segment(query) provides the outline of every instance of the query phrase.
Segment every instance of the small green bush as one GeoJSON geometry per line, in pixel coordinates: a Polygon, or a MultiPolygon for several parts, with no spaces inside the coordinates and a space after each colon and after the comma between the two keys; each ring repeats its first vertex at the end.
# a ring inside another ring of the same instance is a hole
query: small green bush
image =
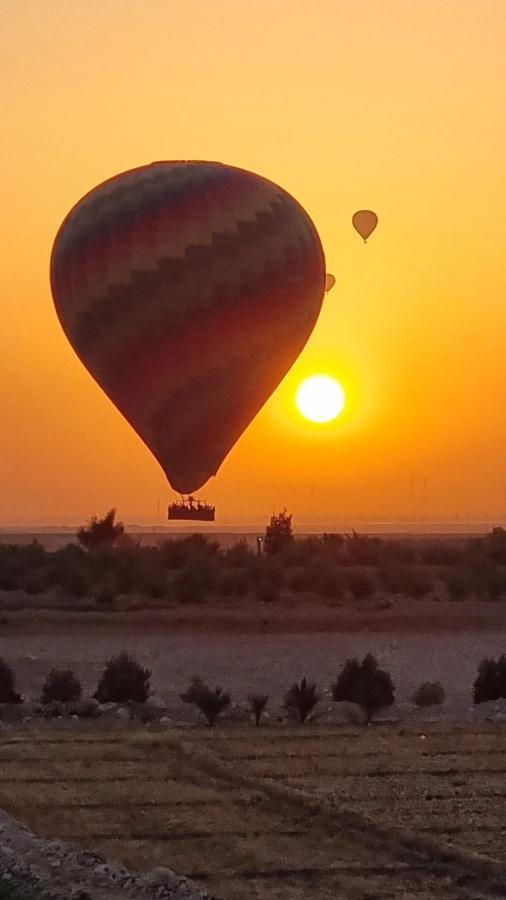
{"type": "Polygon", "coordinates": [[[224,692],[222,688],[218,686],[213,690],[198,677],[195,677],[187,691],[180,696],[183,702],[196,705],[205,717],[209,727],[213,727],[221,713],[230,705],[231,699],[229,694],[224,692]]]}
{"type": "Polygon", "coordinates": [[[101,703],[127,703],[131,702],[143,703],[148,699],[151,672],[141,667],[125,650],[120,655],[109,660],[101,677],[94,698],[101,703]]]}
{"type": "Polygon", "coordinates": [[[413,696],[413,703],[419,707],[429,707],[435,705],[440,705],[444,703],[446,698],[446,693],[441,683],[438,681],[436,682],[425,682],[419,685],[413,696]]]}
{"type": "Polygon", "coordinates": [[[295,682],[287,692],[286,692],[283,705],[290,718],[297,720],[300,724],[304,724],[321,699],[320,695],[315,684],[308,683],[305,677],[299,683],[295,682]]]}
{"type": "Polygon", "coordinates": [[[47,676],[42,690],[41,701],[44,705],[54,702],[67,703],[78,701],[82,693],[82,687],[80,682],[71,669],[62,670],[52,669],[47,676]]]}

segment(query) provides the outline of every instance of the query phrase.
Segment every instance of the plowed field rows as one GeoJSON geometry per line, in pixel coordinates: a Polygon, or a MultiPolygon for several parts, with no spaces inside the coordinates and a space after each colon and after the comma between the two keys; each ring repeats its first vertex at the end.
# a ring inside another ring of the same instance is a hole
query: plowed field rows
{"type": "Polygon", "coordinates": [[[506,897],[506,778],[506,727],[488,723],[470,730],[430,726],[422,739],[418,732],[380,724],[371,728],[291,727],[200,729],[164,732],[152,730],[70,731],[43,728],[5,733],[0,741],[0,806],[43,836],[75,841],[141,870],[165,865],[198,881],[221,900],[281,900],[355,898],[413,899],[506,897]]]}

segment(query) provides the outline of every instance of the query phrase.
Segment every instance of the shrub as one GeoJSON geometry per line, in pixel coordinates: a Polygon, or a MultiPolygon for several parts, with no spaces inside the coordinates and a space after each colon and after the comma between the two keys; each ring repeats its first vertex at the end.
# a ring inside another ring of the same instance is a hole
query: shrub
{"type": "Polygon", "coordinates": [[[449,566],[456,564],[460,560],[461,552],[458,546],[447,539],[441,540],[436,540],[425,542],[422,547],[421,558],[422,563],[426,565],[449,566]]]}
{"type": "Polygon", "coordinates": [[[68,591],[74,598],[81,598],[90,594],[92,590],[92,586],[90,577],[87,571],[83,568],[79,568],[70,572],[69,572],[67,577],[63,579],[62,587],[68,591]]]}
{"type": "Polygon", "coordinates": [[[320,701],[321,697],[318,692],[315,684],[309,684],[304,676],[300,683],[294,683],[285,695],[284,702],[284,708],[290,717],[297,720],[303,724],[320,701]]]}
{"type": "Polygon", "coordinates": [[[171,539],[162,542],[159,547],[162,563],[166,568],[173,569],[178,569],[185,565],[188,558],[188,548],[181,539],[171,539]]]}
{"type": "Polygon", "coordinates": [[[432,590],[433,586],[432,581],[423,570],[417,567],[388,561],[380,566],[378,572],[378,577],[383,588],[390,593],[395,594],[403,594],[417,599],[423,597],[432,590]]]}
{"type": "Polygon", "coordinates": [[[115,523],[116,510],[112,509],[101,519],[94,517],[89,521],[88,525],[82,527],[78,530],[77,535],[80,544],[85,548],[93,551],[101,548],[112,547],[124,533],[124,527],[122,523],[115,523]]]}
{"type": "Polygon", "coordinates": [[[196,705],[205,717],[209,727],[213,727],[220,714],[230,705],[231,699],[229,694],[224,692],[220,686],[216,687],[214,691],[198,677],[195,677],[187,691],[180,696],[183,702],[196,705]]]}
{"type": "Polygon", "coordinates": [[[331,569],[329,570],[323,570],[316,580],[316,588],[319,595],[324,598],[330,600],[342,597],[344,589],[342,579],[337,571],[331,569]]]}
{"type": "Polygon", "coordinates": [[[0,657],[0,703],[7,703],[18,704],[22,702],[22,698],[15,690],[15,676],[11,667],[0,657]]]}
{"type": "Polygon", "coordinates": [[[98,685],[94,698],[101,703],[127,703],[131,702],[144,703],[149,695],[149,686],[151,675],[150,671],[141,667],[125,650],[119,656],[111,658],[107,663],[98,685]]]}
{"type": "Polygon", "coordinates": [[[218,582],[218,591],[221,596],[228,597],[244,597],[247,593],[249,589],[249,581],[247,573],[241,568],[236,568],[225,570],[220,574],[218,582]]]}
{"type": "Polygon", "coordinates": [[[258,584],[268,582],[278,588],[282,588],[284,581],[284,569],[277,559],[265,557],[255,557],[248,568],[248,574],[251,581],[258,584]]]}
{"type": "Polygon", "coordinates": [[[351,563],[357,565],[376,565],[379,561],[381,557],[383,547],[383,543],[380,538],[372,538],[368,536],[361,535],[354,531],[349,535],[345,535],[345,543],[346,553],[351,563]]]}
{"type": "Polygon", "coordinates": [[[355,600],[364,600],[369,598],[374,593],[375,587],[373,580],[367,574],[358,572],[350,575],[348,579],[348,587],[355,600]]]}
{"type": "Polygon", "coordinates": [[[372,654],[368,654],[360,663],[355,657],[346,661],[336,681],[331,687],[333,699],[337,702],[346,701],[357,704],[364,712],[366,725],[370,723],[375,713],[381,709],[394,704],[394,693],[395,689],[389,673],[379,668],[378,662],[372,654]]]}
{"type": "Polygon", "coordinates": [[[501,527],[494,527],[491,532],[485,539],[487,551],[491,559],[502,565],[506,565],[506,530],[501,527]]]}
{"type": "Polygon", "coordinates": [[[150,572],[145,578],[142,586],[143,592],[153,599],[162,599],[167,593],[167,584],[163,572],[157,571],[156,570],[150,572]]]}
{"type": "Polygon", "coordinates": [[[419,685],[413,696],[413,703],[419,707],[426,707],[443,704],[446,698],[446,694],[444,688],[441,683],[437,681],[438,682],[425,682],[419,685]]]}
{"type": "Polygon", "coordinates": [[[241,568],[247,565],[251,562],[255,555],[253,551],[248,545],[245,539],[240,539],[239,541],[224,550],[223,558],[227,566],[241,568]]]}
{"type": "Polygon", "coordinates": [[[506,578],[503,569],[496,566],[491,566],[484,581],[484,585],[486,593],[490,600],[498,600],[504,597],[506,590],[506,578]]]}
{"type": "Polygon", "coordinates": [[[260,724],[261,718],[264,712],[269,699],[268,695],[258,694],[252,694],[247,698],[255,719],[255,724],[258,728],[260,724]]]}
{"type": "Polygon", "coordinates": [[[502,655],[497,661],[494,659],[485,659],[479,664],[478,675],[473,686],[473,700],[475,704],[506,698],[506,655],[502,655]]]}
{"type": "Polygon", "coordinates": [[[416,571],[414,571],[408,584],[406,592],[408,596],[415,599],[419,599],[425,596],[433,590],[433,583],[429,577],[423,573],[416,571]]]}
{"type": "Polygon", "coordinates": [[[46,591],[49,586],[50,579],[49,578],[47,569],[35,569],[27,574],[23,583],[23,587],[26,593],[30,595],[37,595],[46,591]]]}
{"type": "Polygon", "coordinates": [[[267,526],[263,543],[264,553],[269,556],[280,553],[287,545],[292,543],[294,539],[292,528],[292,514],[288,514],[285,507],[279,514],[275,514],[271,517],[270,524],[267,526]]]}
{"type": "Polygon", "coordinates": [[[52,669],[49,673],[43,686],[41,698],[41,702],[45,705],[54,702],[68,703],[78,701],[82,693],[82,687],[80,682],[71,669],[63,670],[52,669]]]}
{"type": "Polygon", "coordinates": [[[10,572],[4,572],[0,577],[0,586],[1,590],[6,591],[15,591],[18,587],[18,579],[14,573],[10,572]]]}
{"type": "Polygon", "coordinates": [[[454,601],[463,601],[468,595],[472,593],[472,586],[469,577],[463,572],[456,570],[451,571],[446,578],[446,585],[449,598],[454,601]]]}
{"type": "Polygon", "coordinates": [[[259,583],[255,590],[255,597],[258,602],[266,604],[276,603],[280,597],[280,592],[277,586],[270,581],[266,580],[259,583]]]}
{"type": "Polygon", "coordinates": [[[186,604],[197,603],[201,603],[204,598],[205,594],[206,581],[205,574],[202,570],[196,568],[192,565],[186,565],[185,567],[178,570],[174,577],[173,584],[173,591],[175,599],[180,603],[186,604]]]}
{"type": "Polygon", "coordinates": [[[105,584],[99,587],[95,595],[95,599],[97,603],[101,606],[107,607],[112,605],[117,595],[115,587],[110,583],[109,584],[105,584]]]}
{"type": "Polygon", "coordinates": [[[317,579],[313,571],[308,568],[304,568],[293,571],[288,578],[288,586],[290,590],[296,593],[314,591],[317,579]]]}

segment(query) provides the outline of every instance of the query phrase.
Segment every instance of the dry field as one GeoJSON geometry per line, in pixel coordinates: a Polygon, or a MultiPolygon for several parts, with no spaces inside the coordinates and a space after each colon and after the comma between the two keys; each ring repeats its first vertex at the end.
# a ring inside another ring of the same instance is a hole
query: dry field
{"type": "Polygon", "coordinates": [[[195,879],[222,900],[299,900],[308,896],[317,900],[354,900],[506,897],[506,785],[506,727],[495,722],[465,727],[430,725],[420,737],[420,729],[386,725],[363,728],[315,726],[224,727],[211,731],[202,728],[178,731],[81,728],[73,731],[48,727],[4,732],[0,741],[0,806],[42,835],[76,841],[140,870],[164,864],[195,879]]]}

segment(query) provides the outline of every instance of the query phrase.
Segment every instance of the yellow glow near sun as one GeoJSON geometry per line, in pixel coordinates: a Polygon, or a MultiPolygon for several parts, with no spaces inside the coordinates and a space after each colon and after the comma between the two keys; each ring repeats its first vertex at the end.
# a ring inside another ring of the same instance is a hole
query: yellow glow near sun
{"type": "Polygon", "coordinates": [[[342,385],[333,377],[326,375],[313,375],[302,381],[297,390],[295,399],[297,407],[302,415],[311,422],[322,423],[329,422],[337,417],[343,409],[345,404],[345,395],[342,385]]]}

